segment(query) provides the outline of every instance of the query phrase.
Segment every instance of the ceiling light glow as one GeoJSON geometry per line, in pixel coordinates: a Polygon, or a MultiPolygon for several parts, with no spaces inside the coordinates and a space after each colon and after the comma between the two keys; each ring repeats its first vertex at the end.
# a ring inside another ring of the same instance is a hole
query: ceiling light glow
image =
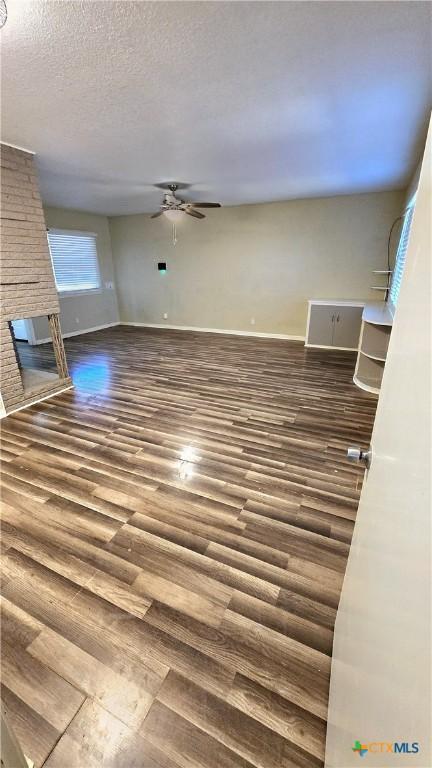
{"type": "Polygon", "coordinates": [[[169,209],[164,211],[164,215],[173,223],[177,223],[183,218],[184,214],[184,212],[180,210],[176,209],[169,209]]]}

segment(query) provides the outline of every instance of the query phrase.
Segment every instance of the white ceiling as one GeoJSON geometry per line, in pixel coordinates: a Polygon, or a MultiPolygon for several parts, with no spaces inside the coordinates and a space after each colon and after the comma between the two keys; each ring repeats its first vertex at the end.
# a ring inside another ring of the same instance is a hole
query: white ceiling
{"type": "Polygon", "coordinates": [[[431,99],[430,2],[105,2],[101,0],[8,0],[9,19],[1,34],[3,74],[3,140],[36,151],[44,200],[47,204],[110,214],[156,211],[162,193],[151,185],[168,179],[192,183],[188,197],[235,204],[380,190],[404,185],[418,160],[431,99]]]}

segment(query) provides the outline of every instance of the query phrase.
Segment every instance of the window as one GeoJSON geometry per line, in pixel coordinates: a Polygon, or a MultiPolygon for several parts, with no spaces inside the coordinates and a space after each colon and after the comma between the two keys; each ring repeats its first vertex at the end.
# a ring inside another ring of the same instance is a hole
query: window
{"type": "Polygon", "coordinates": [[[66,292],[75,292],[95,290],[101,287],[96,245],[96,235],[92,233],[54,229],[48,231],[48,240],[57,290],[61,293],[66,292]]]}
{"type": "Polygon", "coordinates": [[[415,196],[410,202],[405,214],[401,233],[396,256],[396,260],[391,283],[389,296],[391,302],[395,307],[397,302],[401,285],[405,263],[410,231],[415,204],[415,196]]]}

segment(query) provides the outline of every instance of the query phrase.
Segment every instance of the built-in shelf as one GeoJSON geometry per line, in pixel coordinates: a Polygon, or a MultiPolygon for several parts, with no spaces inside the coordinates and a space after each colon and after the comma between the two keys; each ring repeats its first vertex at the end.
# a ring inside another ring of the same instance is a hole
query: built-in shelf
{"type": "Polygon", "coordinates": [[[362,323],[356,367],[353,380],[356,385],[373,394],[379,394],[389,343],[393,318],[387,304],[383,303],[366,304],[362,316],[362,323]]]}
{"type": "Polygon", "coordinates": [[[360,388],[372,394],[379,395],[381,383],[377,384],[375,380],[364,376],[361,380],[358,375],[354,375],[353,380],[356,385],[360,388]]]}
{"type": "Polygon", "coordinates": [[[392,274],[392,270],[388,269],[376,269],[371,271],[373,275],[381,276],[386,278],[386,285],[372,285],[371,290],[382,292],[384,295],[384,301],[387,297],[390,286],[390,279],[392,274]]]}
{"type": "Polygon", "coordinates": [[[369,323],[374,324],[392,326],[393,321],[393,317],[390,311],[388,304],[381,302],[376,302],[374,303],[369,303],[365,305],[362,316],[362,320],[369,323]]]}
{"type": "Polygon", "coordinates": [[[360,354],[364,355],[369,358],[375,360],[384,362],[386,358],[382,353],[378,352],[368,352],[360,350],[360,354]]]}
{"type": "Polygon", "coordinates": [[[379,392],[384,368],[385,361],[378,361],[370,358],[360,353],[358,359],[355,376],[357,380],[358,386],[362,386],[370,391],[379,392]]]}

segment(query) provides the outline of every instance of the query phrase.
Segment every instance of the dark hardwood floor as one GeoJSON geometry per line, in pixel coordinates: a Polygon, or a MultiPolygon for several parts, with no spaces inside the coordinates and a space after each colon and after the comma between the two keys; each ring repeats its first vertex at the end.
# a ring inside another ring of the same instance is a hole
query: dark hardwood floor
{"type": "MultiPolygon", "coordinates": [[[[348,444],[368,445],[377,401],[352,385],[355,354],[335,351],[305,350],[301,342],[119,327],[65,341],[75,389],[8,417],[2,422],[3,594],[2,700],[24,749],[37,765],[49,768],[313,768],[323,763],[333,626],[359,497],[363,471],[345,460],[348,444]]],[[[26,348],[26,357],[44,363],[45,348],[26,348]]]]}

